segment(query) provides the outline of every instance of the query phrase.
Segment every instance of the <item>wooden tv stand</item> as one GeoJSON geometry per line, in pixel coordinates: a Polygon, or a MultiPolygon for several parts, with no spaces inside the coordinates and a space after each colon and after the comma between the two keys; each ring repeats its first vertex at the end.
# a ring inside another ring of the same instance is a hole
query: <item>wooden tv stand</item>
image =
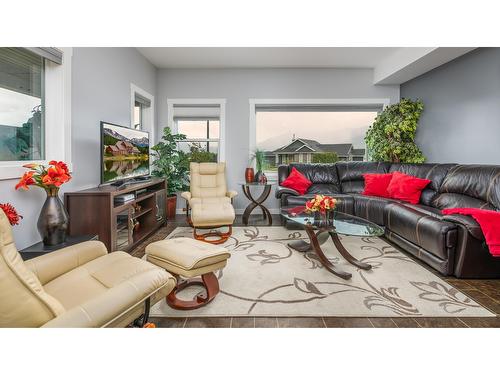
{"type": "Polygon", "coordinates": [[[64,194],[65,205],[69,215],[69,235],[74,236],[79,235],[98,234],[99,240],[105,244],[109,252],[120,250],[129,252],[167,222],[166,217],[166,179],[154,178],[148,181],[136,183],[120,187],[108,185],[64,194]],[[134,194],[135,199],[122,203],[115,203],[115,197],[124,194],[134,194]]]}

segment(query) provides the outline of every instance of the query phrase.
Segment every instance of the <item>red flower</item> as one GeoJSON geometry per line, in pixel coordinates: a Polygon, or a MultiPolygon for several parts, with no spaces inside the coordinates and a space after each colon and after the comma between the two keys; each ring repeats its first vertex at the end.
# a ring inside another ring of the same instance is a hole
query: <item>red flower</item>
{"type": "Polygon", "coordinates": [[[19,215],[16,210],[11,204],[7,203],[4,204],[0,204],[0,208],[3,210],[12,226],[18,224],[20,219],[23,217],[19,215]]]}
{"type": "Polygon", "coordinates": [[[35,182],[33,178],[32,178],[35,172],[31,171],[27,172],[25,172],[18,183],[15,187],[16,191],[17,190],[20,188],[24,189],[25,190],[29,190],[28,185],[32,185],[36,183],[35,182]]]}
{"type": "Polygon", "coordinates": [[[66,164],[62,162],[50,161],[50,166],[47,170],[45,175],[42,178],[42,183],[45,185],[53,185],[59,188],[63,184],[69,181],[72,178],[69,174],[68,169],[66,164]]]}
{"type": "Polygon", "coordinates": [[[57,161],[53,160],[49,162],[49,165],[55,166],[63,170],[65,174],[69,174],[69,170],[66,163],[65,163],[61,161],[57,161]]]}

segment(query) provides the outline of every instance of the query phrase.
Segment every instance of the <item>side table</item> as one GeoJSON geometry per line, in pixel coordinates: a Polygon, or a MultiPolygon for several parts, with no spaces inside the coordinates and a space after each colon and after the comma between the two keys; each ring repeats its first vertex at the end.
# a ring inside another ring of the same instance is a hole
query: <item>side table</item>
{"type": "Polygon", "coordinates": [[[95,240],[99,239],[97,235],[80,235],[78,236],[67,236],[66,242],[57,245],[49,246],[45,246],[42,241],[39,242],[31,246],[19,251],[20,254],[23,260],[28,260],[63,248],[83,242],[88,241],[95,240]]]}
{"type": "Polygon", "coordinates": [[[263,218],[268,220],[268,225],[272,225],[272,217],[269,211],[263,204],[270,194],[273,183],[268,182],[266,183],[255,182],[247,183],[240,183],[245,196],[251,201],[243,213],[242,220],[244,225],[248,225],[249,218],[252,211],[258,206],[262,210],[263,218]],[[258,198],[253,198],[250,187],[263,187],[263,190],[261,194],[258,198]]]}

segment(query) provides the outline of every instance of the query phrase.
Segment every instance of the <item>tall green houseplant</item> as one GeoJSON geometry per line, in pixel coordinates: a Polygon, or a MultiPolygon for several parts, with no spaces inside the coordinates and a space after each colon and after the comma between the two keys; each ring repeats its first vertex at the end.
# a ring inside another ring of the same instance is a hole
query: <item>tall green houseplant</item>
{"type": "Polygon", "coordinates": [[[414,141],[418,123],[424,107],[420,100],[414,101],[403,98],[399,103],[387,106],[376,118],[373,124],[367,131],[365,138],[369,159],[373,161],[399,162],[402,163],[423,163],[426,159],[414,141]]]}
{"type": "Polygon", "coordinates": [[[152,174],[155,176],[165,178],[167,179],[168,194],[172,195],[179,191],[186,191],[189,187],[188,173],[189,169],[189,159],[186,153],[178,149],[177,142],[187,139],[186,136],[182,134],[172,134],[170,127],[164,127],[163,135],[160,142],[151,148],[154,158],[152,163],[153,167],[152,174]]]}

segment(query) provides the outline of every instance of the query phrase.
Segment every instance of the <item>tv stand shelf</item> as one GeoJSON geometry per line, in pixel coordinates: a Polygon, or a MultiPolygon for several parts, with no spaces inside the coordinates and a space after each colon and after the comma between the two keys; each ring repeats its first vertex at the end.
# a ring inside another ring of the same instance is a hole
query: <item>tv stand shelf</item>
{"type": "Polygon", "coordinates": [[[166,206],[167,202],[166,179],[153,178],[149,180],[119,187],[109,185],[73,192],[65,193],[64,198],[66,208],[69,214],[69,235],[98,234],[99,239],[104,243],[109,251],[125,251],[130,252],[140,243],[162,226],[166,224],[166,206]],[[135,194],[135,199],[115,205],[114,198],[123,194],[135,194]]]}

